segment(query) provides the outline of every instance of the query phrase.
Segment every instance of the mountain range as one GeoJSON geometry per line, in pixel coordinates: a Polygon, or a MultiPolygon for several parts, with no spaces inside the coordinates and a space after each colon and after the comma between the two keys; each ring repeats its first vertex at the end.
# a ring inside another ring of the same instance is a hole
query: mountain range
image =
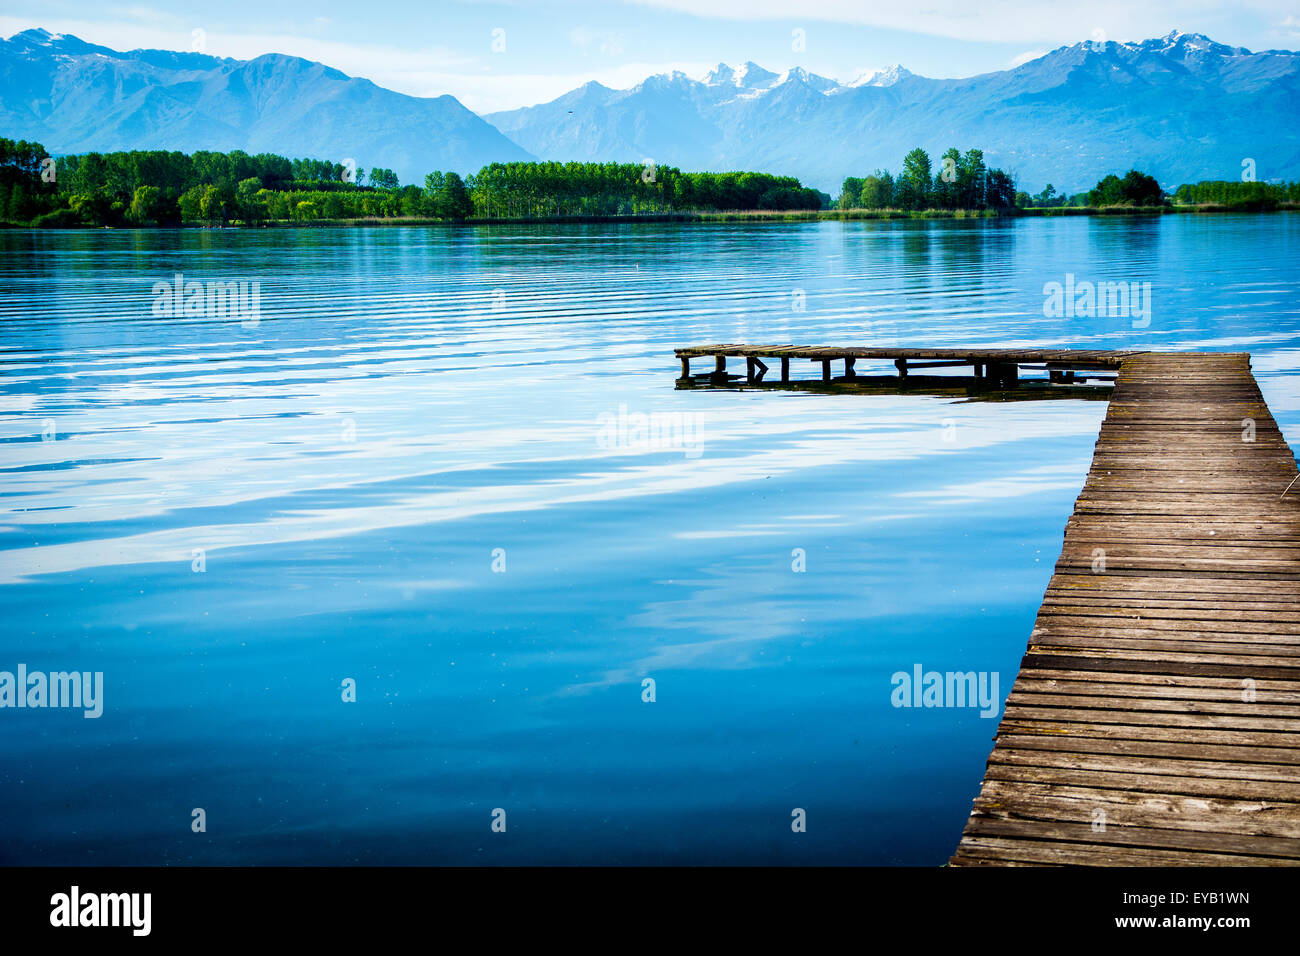
{"type": "Polygon", "coordinates": [[[425,98],[403,95],[296,56],[269,54],[246,61],[159,50],[117,51],[41,30],[28,30],[0,43],[0,135],[42,142],[53,153],[153,148],[266,151],[392,168],[406,182],[420,182],[432,168],[470,172],[489,162],[534,159],[653,162],[689,170],[747,169],[792,175],[834,194],[843,178],[883,167],[897,172],[907,151],[919,144],[936,157],[949,146],[982,148],[988,164],[1011,171],[1022,188],[1034,191],[1049,182],[1068,192],[1088,187],[1104,174],[1137,166],[1168,186],[1205,179],[1238,179],[1248,158],[1261,179],[1300,180],[1300,53],[1278,50],[1254,52],[1183,32],[1134,43],[1089,41],[1065,46],[1009,70],[958,79],[926,79],[897,66],[844,83],[796,68],[778,74],[751,63],[735,68],[722,64],[699,80],[678,72],[652,76],[631,89],[614,90],[592,81],[548,103],[478,117],[451,96],[425,98]]]}
{"type": "Polygon", "coordinates": [[[201,150],[265,152],[343,162],[350,157],[363,167],[381,166],[396,171],[403,181],[422,183],[425,173],[435,169],[471,172],[492,161],[527,160],[533,157],[450,95],[428,98],[406,96],[302,58],[272,53],[243,61],[196,53],[152,50],[118,51],[42,30],[28,30],[0,43],[0,136],[37,141],[53,154],[138,149],[201,150]]]}
{"type": "Polygon", "coordinates": [[[655,76],[628,90],[613,90],[591,82],[547,104],[485,116],[529,152],[545,158],[650,160],[687,169],[750,168],[788,173],[833,193],[846,175],[865,175],[879,166],[897,172],[907,151],[920,144],[936,157],[949,146],[982,148],[988,164],[1011,171],[1019,183],[1036,189],[1049,182],[1072,191],[1092,186],[1103,174],[1138,167],[1168,186],[1200,179],[1239,179],[1244,159],[1254,159],[1259,178],[1300,179],[1300,55],[1287,51],[1253,52],[1216,43],[1201,35],[1176,33],[1139,43],[1085,42],[1060,48],[1013,69],[961,79],[930,79],[896,67],[845,84],[795,68],[779,75],[748,62],[737,70],[723,64],[699,81],[679,72],[655,76]]]}

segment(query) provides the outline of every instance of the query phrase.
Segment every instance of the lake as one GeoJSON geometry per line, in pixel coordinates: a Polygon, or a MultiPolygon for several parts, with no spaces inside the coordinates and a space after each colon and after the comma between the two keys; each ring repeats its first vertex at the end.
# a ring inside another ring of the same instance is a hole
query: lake
{"type": "Polygon", "coordinates": [[[1293,447],[1300,436],[1300,216],[1285,214],[782,224],[0,232],[0,670],[103,673],[99,717],[75,708],[0,708],[0,862],[23,864],[942,864],[955,848],[1106,410],[1103,401],[961,403],[934,397],[677,390],[674,347],[715,342],[1249,350],[1262,391],[1293,447]],[[1068,281],[1150,283],[1148,316],[1045,316],[1044,285],[1068,281]],[[895,707],[893,674],[921,668],[997,679],[995,707],[895,707]],[[187,283],[244,282],[255,311],[170,308],[177,273],[187,283]],[[649,437],[651,415],[673,430],[649,437]]]}

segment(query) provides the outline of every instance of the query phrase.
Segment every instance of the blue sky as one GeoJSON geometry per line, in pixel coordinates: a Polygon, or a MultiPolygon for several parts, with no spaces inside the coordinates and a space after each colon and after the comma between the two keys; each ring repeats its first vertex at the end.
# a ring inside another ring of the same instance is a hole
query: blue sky
{"type": "Polygon", "coordinates": [[[893,0],[605,0],[601,2],[479,2],[475,0],[336,2],[329,0],[227,0],[220,4],[118,4],[77,0],[8,0],[0,21],[0,36],[37,26],[120,49],[147,47],[185,50],[201,45],[208,53],[245,59],[267,52],[298,54],[411,95],[453,94],[473,110],[487,112],[547,101],[591,79],[619,88],[633,86],[647,75],[677,68],[698,77],[721,61],[737,65],[749,59],[775,72],[798,66],[842,81],[896,63],[926,76],[953,77],[1004,69],[1053,48],[1086,39],[1139,40],[1178,30],[1203,33],[1220,42],[1257,49],[1300,47],[1300,7],[1295,0],[1250,0],[1229,4],[1192,0],[1104,0],[1086,5],[1018,0],[926,0],[921,9],[893,0]]]}

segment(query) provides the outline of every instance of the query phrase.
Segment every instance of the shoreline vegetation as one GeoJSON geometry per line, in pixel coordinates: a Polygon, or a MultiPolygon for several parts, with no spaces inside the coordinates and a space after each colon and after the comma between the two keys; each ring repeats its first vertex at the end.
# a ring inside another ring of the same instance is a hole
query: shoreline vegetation
{"type": "Polygon", "coordinates": [[[364,169],[326,161],[247,153],[136,151],[51,157],[40,144],[0,138],[0,228],[95,228],[542,224],[683,222],[690,223],[909,220],[1274,211],[1300,209],[1300,184],[1214,181],[1183,185],[1167,195],[1153,178],[1138,171],[1106,176],[1091,190],[1066,197],[1049,185],[1036,196],[1017,190],[1012,175],[986,166],[981,150],[946,150],[936,173],[924,149],[909,151],[897,176],[885,170],[846,179],[837,200],[790,177],[751,172],[691,173],[651,163],[493,163],[466,179],[454,172],[430,172],[423,186],[401,185],[391,169],[364,169]]]}
{"type": "Polygon", "coordinates": [[[682,223],[779,223],[833,221],[905,221],[976,220],[1094,216],[1105,217],[1159,216],[1180,214],[1259,213],[1300,210],[1300,203],[1281,203],[1274,205],[1254,207],[1209,204],[1144,207],[1126,206],[1016,209],[997,212],[966,210],[930,210],[922,212],[884,209],[825,210],[790,212],[763,210],[737,210],[589,216],[569,215],[524,218],[476,217],[454,220],[423,217],[409,217],[317,219],[309,221],[267,220],[251,223],[234,220],[222,226],[193,223],[183,224],[183,228],[326,228],[352,227],[627,224],[682,223]]]}

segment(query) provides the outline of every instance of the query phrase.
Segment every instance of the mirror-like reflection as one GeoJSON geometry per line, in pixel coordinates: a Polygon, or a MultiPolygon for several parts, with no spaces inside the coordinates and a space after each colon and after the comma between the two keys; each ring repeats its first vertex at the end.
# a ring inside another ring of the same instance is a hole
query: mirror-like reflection
{"type": "Polygon", "coordinates": [[[895,708],[891,675],[914,669],[995,674],[1009,690],[1106,408],[1096,401],[972,402],[968,384],[935,374],[874,393],[675,389],[673,347],[712,342],[1246,350],[1282,429],[1300,435],[1300,258],[1294,214],[1145,219],[538,227],[0,232],[0,615],[0,670],[103,672],[103,716],[45,708],[0,711],[0,814],[9,824],[0,859],[10,863],[941,863],[952,851],[982,775],[995,722],[971,708],[895,708]],[[1150,321],[1106,311],[1055,318],[1044,312],[1045,284],[1150,282],[1150,321]],[[257,287],[256,314],[213,311],[206,291],[229,281],[257,287]],[[173,288],[202,287],[195,311],[159,315],[157,284],[173,288]],[[495,808],[507,811],[507,834],[490,831],[495,808]],[[791,831],[793,809],[807,811],[807,833],[791,831]],[[208,831],[190,830],[196,807],[207,810],[208,831]]]}

